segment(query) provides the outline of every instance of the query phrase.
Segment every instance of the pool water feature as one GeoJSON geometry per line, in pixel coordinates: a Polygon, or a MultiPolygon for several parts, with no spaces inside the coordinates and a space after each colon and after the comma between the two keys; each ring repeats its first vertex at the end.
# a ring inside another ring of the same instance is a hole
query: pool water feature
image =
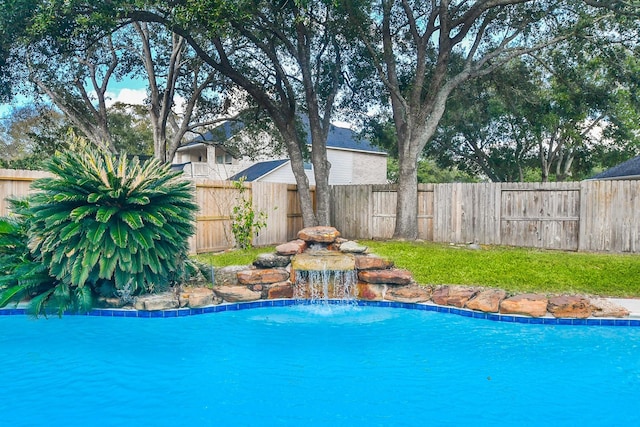
{"type": "Polygon", "coordinates": [[[304,425],[361,426],[380,425],[558,425],[639,425],[637,398],[640,393],[640,328],[537,325],[487,321],[426,311],[330,305],[299,305],[280,308],[264,308],[167,319],[113,318],[78,316],[34,320],[26,316],[0,316],[0,425],[22,426],[45,425],[304,425]]]}
{"type": "Polygon", "coordinates": [[[327,303],[329,299],[336,299],[346,303],[356,301],[357,291],[357,273],[355,267],[355,258],[353,254],[321,249],[317,249],[294,255],[291,260],[291,266],[294,278],[294,299],[301,300],[309,300],[313,303],[327,303]]]}

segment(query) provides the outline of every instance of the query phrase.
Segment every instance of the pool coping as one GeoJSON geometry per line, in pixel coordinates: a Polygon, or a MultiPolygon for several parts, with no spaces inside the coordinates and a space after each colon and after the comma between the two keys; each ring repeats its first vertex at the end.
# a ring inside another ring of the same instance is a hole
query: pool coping
{"type": "MultiPolygon", "coordinates": [[[[556,318],[551,316],[533,317],[483,312],[448,306],[443,306],[431,303],[407,303],[388,301],[376,301],[354,300],[347,303],[359,306],[408,309],[437,312],[478,319],[511,323],[553,325],[586,326],[617,326],[640,327],[640,318],[596,318],[592,317],[584,319],[572,318],[556,318]]],[[[317,304],[309,300],[283,299],[273,299],[248,302],[227,303],[197,308],[186,308],[152,311],[146,311],[131,309],[95,308],[86,313],[65,312],[64,315],[106,317],[135,318],[173,318],[230,311],[236,311],[257,308],[282,307],[317,304]]],[[[22,307],[0,309],[0,316],[21,315],[28,315],[28,308],[22,307]]],[[[345,301],[337,300],[328,300],[328,304],[341,304],[345,301]]],[[[640,299],[636,302],[640,307],[640,299]]]]}

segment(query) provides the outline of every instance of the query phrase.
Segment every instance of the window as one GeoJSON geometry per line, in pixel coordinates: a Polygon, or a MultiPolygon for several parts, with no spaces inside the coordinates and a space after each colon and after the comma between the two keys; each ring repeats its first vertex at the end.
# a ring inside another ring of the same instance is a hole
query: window
{"type": "Polygon", "coordinates": [[[220,155],[216,156],[216,163],[219,164],[223,164],[223,162],[224,156],[220,155]]]}
{"type": "Polygon", "coordinates": [[[304,162],[304,169],[307,170],[312,170],[312,163],[308,162],[304,162]]]}
{"type": "Polygon", "coordinates": [[[225,164],[230,165],[232,164],[233,159],[231,155],[227,153],[225,156],[225,164]]]}

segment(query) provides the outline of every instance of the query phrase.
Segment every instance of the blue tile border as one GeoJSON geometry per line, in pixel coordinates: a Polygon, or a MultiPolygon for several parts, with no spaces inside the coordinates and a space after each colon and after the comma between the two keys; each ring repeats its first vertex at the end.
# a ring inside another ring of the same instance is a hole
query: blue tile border
{"type": "MultiPolygon", "coordinates": [[[[387,301],[375,301],[357,300],[352,302],[356,306],[368,307],[395,308],[435,312],[491,321],[526,324],[570,326],[603,326],[626,327],[640,327],[640,319],[628,319],[592,318],[580,319],[545,317],[539,318],[492,313],[488,313],[453,307],[436,305],[429,303],[407,303],[387,301]]],[[[157,311],[142,311],[122,309],[93,309],[86,313],[79,314],[66,311],[65,315],[77,315],[101,317],[135,318],[173,318],[230,311],[237,311],[257,308],[280,307],[285,307],[297,305],[312,305],[310,300],[284,299],[262,300],[243,303],[228,303],[212,306],[197,308],[185,308],[157,311]]],[[[27,308],[1,308],[0,316],[28,315],[27,308]]],[[[328,303],[334,305],[344,303],[340,300],[329,300],[328,303]]]]}

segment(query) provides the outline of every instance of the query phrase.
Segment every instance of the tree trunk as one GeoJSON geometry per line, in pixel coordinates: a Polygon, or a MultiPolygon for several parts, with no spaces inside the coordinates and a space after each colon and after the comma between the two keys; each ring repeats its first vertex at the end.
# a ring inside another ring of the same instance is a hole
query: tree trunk
{"type": "Polygon", "coordinates": [[[330,164],[327,159],[326,153],[326,149],[324,150],[313,150],[312,153],[314,169],[314,173],[316,184],[316,218],[318,225],[323,225],[327,226],[331,225],[330,222],[331,206],[329,180],[330,164]]]}
{"type": "Polygon", "coordinates": [[[290,156],[291,160],[291,166],[296,182],[303,220],[303,227],[312,227],[318,225],[318,221],[314,213],[313,202],[309,185],[308,179],[305,173],[304,167],[304,163],[302,158],[294,160],[294,156],[290,156]]]}
{"type": "Polygon", "coordinates": [[[317,226],[318,222],[313,207],[313,201],[309,186],[309,182],[304,169],[304,159],[300,148],[301,146],[298,135],[295,130],[295,121],[282,117],[276,116],[274,121],[284,139],[285,144],[289,155],[292,171],[296,181],[301,210],[303,221],[303,227],[308,227],[317,226]]]}
{"type": "Polygon", "coordinates": [[[544,148],[542,139],[539,144],[539,156],[541,168],[541,182],[548,182],[549,178],[549,173],[550,165],[546,154],[544,148]]]}
{"type": "Polygon", "coordinates": [[[397,193],[396,218],[396,224],[393,237],[397,239],[404,239],[413,240],[417,239],[418,235],[417,212],[418,214],[417,187],[417,156],[407,155],[401,154],[399,160],[398,184],[397,193]]]}

